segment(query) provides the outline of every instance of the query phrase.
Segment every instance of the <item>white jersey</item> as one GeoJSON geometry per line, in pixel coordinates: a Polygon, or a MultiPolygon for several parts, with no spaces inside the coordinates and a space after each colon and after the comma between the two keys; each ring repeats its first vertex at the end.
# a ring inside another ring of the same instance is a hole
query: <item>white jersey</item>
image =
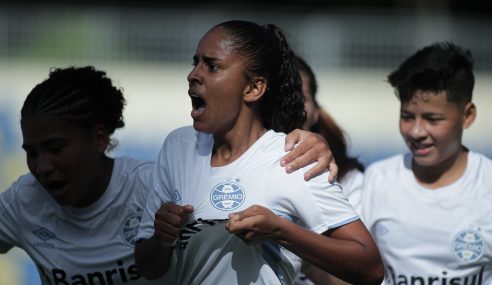
{"type": "MultiPolygon", "coordinates": [[[[356,211],[360,211],[360,206],[361,194],[363,183],[363,172],[357,169],[353,169],[348,171],[344,177],[339,182],[343,190],[344,194],[348,197],[349,203],[353,206],[356,211]]],[[[315,285],[305,274],[301,272],[296,279],[295,285],[315,285]]],[[[306,268],[313,266],[303,260],[302,268],[302,272],[306,268]]]]}
{"type": "Polygon", "coordinates": [[[358,211],[360,210],[360,206],[361,196],[363,185],[364,173],[357,169],[353,169],[346,173],[346,175],[339,182],[345,194],[348,198],[351,205],[358,211]]]}
{"type": "Polygon", "coordinates": [[[174,253],[176,258],[175,269],[177,284],[292,284],[300,268],[300,258],[273,242],[265,242],[259,245],[248,246],[239,238],[225,230],[224,225],[229,213],[243,210],[254,204],[265,206],[277,214],[289,219],[300,225],[317,233],[321,233],[359,219],[338,184],[330,184],[324,176],[316,177],[307,182],[303,179],[303,170],[288,174],[280,165],[280,160],[285,154],[283,150],[285,134],[268,131],[240,157],[229,165],[218,167],[210,167],[213,144],[213,136],[197,132],[192,127],[185,127],[172,132],[165,141],[157,162],[157,168],[153,180],[155,190],[149,194],[148,202],[137,238],[149,238],[154,234],[153,222],[155,213],[163,202],[172,201],[181,205],[194,205],[194,213],[178,240],[174,253]]]}
{"type": "Polygon", "coordinates": [[[386,275],[385,284],[479,285],[492,283],[492,161],[481,154],[469,152],[466,170],[461,178],[450,185],[436,189],[428,189],[418,184],[411,170],[411,154],[399,155],[377,162],[370,166],[365,173],[364,189],[362,191],[362,219],[374,237],[385,263],[386,275]]]}
{"type": "Polygon", "coordinates": [[[37,266],[42,284],[51,285],[83,284],[118,285],[163,284],[163,282],[148,282],[138,272],[133,258],[136,234],[145,205],[148,188],[143,186],[148,183],[154,163],[142,162],[127,158],[116,158],[111,179],[106,192],[93,204],[84,208],[62,207],[48,194],[31,174],[23,175],[5,191],[0,194],[0,253],[4,253],[16,246],[25,250],[37,266]]]}

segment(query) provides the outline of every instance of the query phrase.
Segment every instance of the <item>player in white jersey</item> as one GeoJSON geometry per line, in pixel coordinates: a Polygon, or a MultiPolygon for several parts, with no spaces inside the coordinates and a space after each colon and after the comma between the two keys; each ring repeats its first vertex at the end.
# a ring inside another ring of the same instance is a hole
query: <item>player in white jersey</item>
{"type": "Polygon", "coordinates": [[[89,207],[80,208],[60,205],[31,174],[23,175],[0,196],[0,212],[2,216],[0,220],[0,252],[6,252],[13,246],[17,246],[25,250],[35,263],[40,274],[42,284],[155,284],[143,279],[136,268],[132,252],[135,244],[135,236],[142,214],[146,199],[147,189],[143,184],[149,180],[144,175],[152,169],[153,163],[146,163],[127,158],[116,158],[109,184],[104,194],[89,207]]]}
{"type": "MultiPolygon", "coordinates": [[[[344,131],[337,123],[319,104],[316,99],[317,95],[318,85],[316,77],[314,72],[307,62],[297,54],[296,59],[296,64],[300,74],[302,85],[303,94],[305,99],[306,121],[303,128],[322,135],[328,142],[333,152],[339,168],[337,179],[352,206],[357,210],[360,205],[360,201],[363,177],[364,166],[358,159],[349,155],[347,143],[344,131]]],[[[339,284],[348,284],[304,261],[301,271],[295,283],[297,285],[307,285],[316,284],[323,285],[328,284],[332,285],[339,284]]]]}
{"type": "Polygon", "coordinates": [[[136,263],[143,276],[150,279],[160,277],[172,264],[178,284],[293,284],[300,267],[300,257],[344,279],[358,283],[379,284],[383,276],[383,267],[376,247],[370,235],[351,206],[339,185],[318,177],[306,182],[300,173],[287,175],[278,164],[283,153],[279,150],[285,135],[277,132],[287,132],[303,124],[305,115],[301,83],[294,60],[294,55],[280,29],[274,25],[263,26],[247,21],[228,21],[215,26],[201,38],[194,57],[194,67],[188,76],[189,94],[192,100],[194,128],[186,127],[172,132],[166,139],[158,159],[153,177],[153,190],[150,194],[137,239],[135,253],[136,263]]]}
{"type": "Polygon", "coordinates": [[[403,62],[398,69],[390,74],[388,78],[401,102],[400,117],[400,131],[411,153],[396,155],[373,164],[367,169],[362,194],[362,217],[377,242],[382,255],[386,270],[385,284],[458,285],[472,285],[492,284],[492,175],[492,160],[468,149],[462,143],[462,134],[473,122],[476,116],[476,108],[472,100],[474,79],[471,53],[451,43],[436,43],[420,50],[403,62]]]}
{"type": "Polygon", "coordinates": [[[90,67],[75,68],[57,69],[50,73],[50,77],[35,87],[26,98],[21,113],[21,123],[24,148],[30,173],[22,176],[0,195],[0,252],[4,253],[16,246],[25,250],[37,266],[43,284],[165,284],[174,282],[172,273],[158,280],[148,281],[141,276],[135,265],[133,254],[137,230],[145,205],[153,163],[139,161],[128,158],[109,158],[105,152],[115,146],[110,137],[116,129],[123,127],[123,110],[125,102],[122,92],[113,86],[111,80],[102,72],[90,67]]]}

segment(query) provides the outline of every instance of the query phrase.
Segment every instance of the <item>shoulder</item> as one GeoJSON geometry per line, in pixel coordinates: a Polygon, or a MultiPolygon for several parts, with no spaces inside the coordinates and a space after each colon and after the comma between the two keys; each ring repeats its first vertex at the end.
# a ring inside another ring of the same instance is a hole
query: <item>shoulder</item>
{"type": "Polygon", "coordinates": [[[110,192],[113,198],[116,199],[116,198],[125,200],[132,199],[136,199],[140,202],[144,200],[150,188],[150,183],[155,163],[152,161],[139,160],[127,157],[120,157],[115,158],[115,162],[108,192],[110,192]]]}
{"type": "Polygon", "coordinates": [[[259,147],[257,148],[264,152],[276,156],[282,155],[281,156],[285,155],[284,144],[285,146],[285,140],[286,134],[269,130],[259,139],[254,147],[259,147]]]}
{"type": "Polygon", "coordinates": [[[347,193],[351,193],[356,190],[360,188],[362,186],[364,177],[364,173],[357,169],[353,169],[348,172],[347,173],[339,182],[342,187],[343,191],[347,193]]]}
{"type": "Polygon", "coordinates": [[[115,168],[113,168],[117,171],[120,171],[121,174],[125,175],[142,172],[143,171],[151,171],[154,165],[154,161],[140,160],[128,157],[118,157],[114,159],[115,161],[115,168]]]}
{"type": "Polygon", "coordinates": [[[0,193],[0,205],[7,207],[12,208],[27,209],[25,210],[31,209],[38,208],[42,206],[46,200],[54,202],[46,191],[42,187],[35,178],[29,173],[19,177],[16,181],[11,184],[8,189],[0,193]]]}
{"type": "Polygon", "coordinates": [[[481,183],[488,184],[492,183],[492,177],[490,174],[492,171],[492,160],[488,157],[483,154],[476,152],[470,151],[468,155],[468,164],[466,172],[465,171],[466,179],[470,180],[481,181],[481,183]]]}
{"type": "Polygon", "coordinates": [[[1,193],[2,197],[8,193],[9,195],[14,196],[19,196],[19,198],[26,196],[31,196],[34,194],[36,194],[39,189],[42,189],[42,187],[37,181],[34,176],[29,173],[18,177],[18,179],[11,184],[9,188],[5,191],[1,193]]]}
{"type": "Polygon", "coordinates": [[[200,133],[195,130],[192,126],[186,126],[175,129],[168,134],[165,140],[165,142],[170,143],[174,143],[184,141],[194,141],[196,140],[200,133]]]}
{"type": "Polygon", "coordinates": [[[488,167],[492,167],[492,161],[490,158],[483,154],[478,152],[470,151],[469,154],[469,160],[473,163],[478,163],[481,165],[479,166],[488,167]]]}
{"type": "Polygon", "coordinates": [[[192,126],[184,126],[176,129],[170,132],[166,137],[162,146],[161,150],[165,149],[169,154],[176,153],[175,149],[191,148],[195,148],[196,146],[200,146],[213,144],[213,139],[212,135],[196,131],[192,126]]]}
{"type": "Polygon", "coordinates": [[[411,168],[411,160],[412,158],[410,152],[405,154],[398,154],[375,162],[370,165],[369,166],[364,173],[363,184],[363,195],[370,195],[370,192],[374,191],[378,192],[393,191],[395,186],[399,185],[412,183],[413,179],[411,168]]]}
{"type": "Polygon", "coordinates": [[[370,176],[376,173],[384,174],[388,174],[400,171],[402,167],[404,167],[407,162],[411,157],[407,154],[397,154],[392,156],[376,161],[370,164],[366,170],[364,176],[370,176]]]}

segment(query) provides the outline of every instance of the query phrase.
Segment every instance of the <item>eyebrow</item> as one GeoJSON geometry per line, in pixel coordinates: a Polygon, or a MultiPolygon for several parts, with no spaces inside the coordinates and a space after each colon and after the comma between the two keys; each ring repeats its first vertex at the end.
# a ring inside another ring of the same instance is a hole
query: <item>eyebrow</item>
{"type": "MultiPolygon", "coordinates": [[[[41,146],[45,146],[53,143],[64,142],[66,139],[63,137],[51,137],[53,138],[48,138],[48,139],[43,141],[39,143],[41,146]]],[[[33,148],[33,145],[29,144],[23,143],[21,147],[25,150],[31,148],[33,148]]]]}
{"type": "Polygon", "coordinates": [[[221,59],[214,57],[204,55],[200,56],[198,55],[194,55],[193,58],[194,61],[198,61],[201,57],[204,62],[208,63],[216,61],[221,61],[221,59]]]}

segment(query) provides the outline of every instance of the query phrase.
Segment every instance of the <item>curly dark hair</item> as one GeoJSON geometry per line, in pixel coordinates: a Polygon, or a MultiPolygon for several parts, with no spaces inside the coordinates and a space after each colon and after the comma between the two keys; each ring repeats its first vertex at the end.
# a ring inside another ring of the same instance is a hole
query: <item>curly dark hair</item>
{"type": "MultiPolygon", "coordinates": [[[[80,67],[56,68],[50,71],[49,78],[34,87],[28,95],[24,102],[21,112],[21,121],[35,114],[50,114],[72,124],[82,127],[87,130],[98,124],[104,125],[107,129],[109,134],[113,134],[116,129],[124,127],[123,109],[126,103],[123,94],[121,90],[113,86],[111,79],[107,77],[104,71],[97,70],[92,66],[80,67]]],[[[111,139],[109,150],[116,146],[117,142],[111,139]]]]}
{"type": "Polygon", "coordinates": [[[215,27],[223,27],[230,37],[233,49],[237,53],[246,59],[246,77],[251,78],[256,75],[264,76],[267,80],[268,88],[260,103],[260,113],[262,121],[266,128],[281,132],[289,132],[297,128],[301,128],[305,120],[304,99],[302,92],[301,80],[299,76],[295,62],[294,52],[290,48],[284,35],[280,28],[273,24],[263,25],[259,25],[252,22],[235,20],[221,23],[215,27]]]}
{"type": "Polygon", "coordinates": [[[388,75],[388,81],[395,89],[395,93],[401,102],[408,102],[417,90],[438,92],[443,91],[447,91],[447,100],[451,102],[471,102],[475,79],[473,72],[473,59],[470,51],[462,48],[450,42],[442,42],[430,45],[419,50],[408,58],[394,71],[388,75]]]}

